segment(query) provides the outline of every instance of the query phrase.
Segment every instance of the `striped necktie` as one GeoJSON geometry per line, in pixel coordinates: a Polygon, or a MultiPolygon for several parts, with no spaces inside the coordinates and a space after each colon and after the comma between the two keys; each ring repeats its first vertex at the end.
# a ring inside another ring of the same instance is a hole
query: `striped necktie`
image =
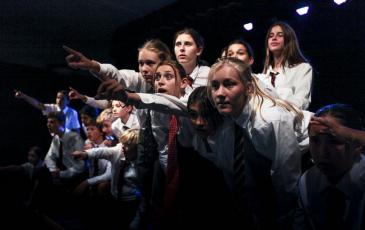
{"type": "Polygon", "coordinates": [[[241,204],[246,201],[245,200],[246,191],[245,190],[245,151],[244,144],[245,140],[244,133],[242,128],[235,124],[235,132],[234,153],[234,163],[233,167],[234,173],[234,197],[236,201],[240,204],[241,204]]]}
{"type": "Polygon", "coordinates": [[[270,72],[270,74],[269,74],[271,77],[271,83],[273,87],[275,87],[275,83],[276,77],[279,73],[278,72],[274,73],[275,72],[270,72]]]}
{"type": "Polygon", "coordinates": [[[169,209],[173,207],[176,201],[177,194],[179,187],[179,171],[177,155],[177,140],[178,122],[176,116],[172,115],[170,121],[169,131],[168,136],[168,150],[167,169],[166,182],[167,182],[166,186],[165,195],[165,209],[169,209]]]}

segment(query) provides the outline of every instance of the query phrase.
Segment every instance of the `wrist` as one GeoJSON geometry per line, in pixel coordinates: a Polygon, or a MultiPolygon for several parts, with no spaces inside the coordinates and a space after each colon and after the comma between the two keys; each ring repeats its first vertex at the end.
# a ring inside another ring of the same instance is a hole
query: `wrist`
{"type": "Polygon", "coordinates": [[[88,99],[86,95],[83,95],[82,94],[81,99],[85,104],[88,100],[88,99]]]}
{"type": "Polygon", "coordinates": [[[90,67],[91,71],[92,71],[96,73],[99,73],[100,71],[100,66],[98,62],[93,60],[91,60],[91,69],[90,67]]]}

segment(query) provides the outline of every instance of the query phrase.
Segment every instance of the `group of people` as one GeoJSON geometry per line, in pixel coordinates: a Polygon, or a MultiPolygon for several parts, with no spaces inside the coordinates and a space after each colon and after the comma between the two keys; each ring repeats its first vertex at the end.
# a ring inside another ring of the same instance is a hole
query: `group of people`
{"type": "Polygon", "coordinates": [[[40,185],[48,179],[56,190],[78,197],[84,196],[111,197],[114,209],[113,224],[122,229],[161,229],[212,228],[241,229],[365,229],[365,168],[362,150],[365,141],[360,114],[348,105],[338,104],[328,105],[313,113],[307,110],[311,102],[312,68],[301,52],[295,32],[287,23],[279,21],[271,25],[265,38],[266,56],[262,73],[252,73],[250,67],[254,62],[253,50],[247,42],[240,39],[232,41],[222,51],[222,55],[210,68],[201,58],[204,48],[204,39],[195,29],[187,28],[177,32],[173,41],[175,60],[166,44],[157,39],[148,40],[138,50],[138,61],[139,71],[124,69],[119,70],[111,64],[104,64],[88,58],[84,54],[65,46],[67,63],[71,68],[87,70],[102,81],[95,98],[84,95],[71,87],[68,93],[61,91],[57,93],[56,105],[44,104],[17,90],[16,97],[26,101],[47,115],[47,126],[53,137],[51,145],[45,158],[45,170],[40,170],[40,185]],[[86,105],[79,124],[76,111],[68,107],[68,99],[83,101],[86,105]],[[96,108],[104,110],[98,117],[85,112],[96,108]],[[304,165],[303,161],[309,156],[310,165],[304,165]],[[86,132],[86,141],[82,140],[80,133],[86,132]]]}

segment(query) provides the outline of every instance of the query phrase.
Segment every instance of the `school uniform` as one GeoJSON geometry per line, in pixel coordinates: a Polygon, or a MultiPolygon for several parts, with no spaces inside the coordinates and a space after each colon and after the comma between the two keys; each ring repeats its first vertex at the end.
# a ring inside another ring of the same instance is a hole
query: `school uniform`
{"type": "Polygon", "coordinates": [[[112,124],[111,127],[114,135],[118,138],[127,130],[130,129],[138,129],[140,128],[139,121],[136,114],[133,112],[131,113],[130,113],[129,117],[126,123],[124,124],[121,119],[121,118],[116,119],[112,124]]]}
{"type": "Polygon", "coordinates": [[[301,109],[308,109],[311,101],[311,95],[312,77],[313,73],[311,65],[308,63],[300,63],[290,68],[287,62],[284,67],[280,69],[278,73],[275,78],[275,87],[272,86],[271,80],[272,78],[270,74],[277,72],[270,66],[266,73],[256,75],[259,79],[265,83],[269,87],[273,87],[281,99],[286,100],[292,103],[301,109]]]}
{"type": "Polygon", "coordinates": [[[54,135],[49,149],[44,161],[46,165],[50,172],[57,171],[57,159],[59,159],[60,155],[59,151],[60,147],[60,143],[62,140],[63,150],[63,164],[67,169],[60,171],[60,178],[64,178],[67,179],[75,177],[81,174],[84,170],[84,161],[75,159],[71,154],[75,151],[82,150],[84,145],[83,141],[79,134],[73,131],[64,133],[63,137],[61,139],[58,135],[54,135]]]}
{"type": "MultiPolygon", "coordinates": [[[[294,229],[325,229],[326,201],[328,195],[328,191],[333,188],[337,190],[342,194],[344,201],[342,221],[344,224],[345,229],[358,230],[365,229],[365,158],[361,155],[356,161],[351,169],[341,178],[337,184],[333,185],[329,182],[326,176],[321,172],[317,166],[314,166],[304,173],[299,182],[299,207],[296,212],[296,216],[295,220],[294,229]]],[[[340,209],[340,198],[332,202],[336,205],[335,209],[340,209]]]]}
{"type": "Polygon", "coordinates": [[[103,147],[86,150],[87,153],[90,159],[105,159],[111,162],[111,193],[114,198],[117,202],[113,203],[113,210],[120,210],[112,215],[111,220],[112,222],[116,221],[114,225],[119,226],[123,229],[127,229],[130,224],[136,216],[136,215],[140,200],[140,193],[139,182],[137,176],[136,165],[134,161],[132,161],[127,164],[126,162],[126,158],[123,152],[121,143],[120,143],[113,147],[103,147]],[[118,218],[123,217],[122,220],[118,218]]]}
{"type": "MultiPolygon", "coordinates": [[[[265,100],[260,111],[256,111],[253,118],[253,108],[258,104],[252,99],[244,107],[240,116],[235,120],[236,124],[243,128],[247,133],[257,153],[271,161],[271,179],[276,193],[277,211],[279,218],[283,218],[291,212],[295,205],[297,197],[297,182],[301,174],[301,150],[295,133],[294,122],[294,115],[282,108],[277,106],[273,106],[272,102],[265,100]]],[[[228,151],[231,147],[227,146],[228,151]]]]}
{"type": "MultiPolygon", "coordinates": [[[[89,185],[95,185],[101,182],[108,181],[111,179],[111,165],[110,161],[103,159],[97,159],[95,162],[93,159],[89,165],[89,177],[87,181],[89,185]]],[[[103,144],[100,145],[94,145],[93,149],[94,148],[107,147],[103,144]]]]}

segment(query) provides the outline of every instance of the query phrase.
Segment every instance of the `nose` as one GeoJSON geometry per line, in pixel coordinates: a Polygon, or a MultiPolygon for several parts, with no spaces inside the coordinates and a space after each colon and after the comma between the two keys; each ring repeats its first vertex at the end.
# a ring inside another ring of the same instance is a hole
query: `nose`
{"type": "Polygon", "coordinates": [[[220,86],[219,87],[215,92],[216,95],[222,97],[224,97],[225,93],[225,91],[224,87],[220,86]]]}
{"type": "Polygon", "coordinates": [[[180,52],[184,52],[185,50],[185,45],[181,45],[180,48],[180,52]]]}
{"type": "Polygon", "coordinates": [[[140,68],[142,73],[147,74],[148,72],[148,65],[144,63],[142,64],[141,64],[140,68]]]}
{"type": "Polygon", "coordinates": [[[204,126],[205,125],[205,121],[202,116],[198,116],[195,122],[197,126],[204,126]]]}
{"type": "Polygon", "coordinates": [[[165,84],[165,80],[164,77],[161,77],[157,82],[158,86],[161,86],[165,84]]]}
{"type": "Polygon", "coordinates": [[[329,144],[328,144],[325,142],[321,142],[320,145],[319,149],[320,157],[323,158],[328,158],[329,156],[329,152],[330,152],[329,148],[329,144]]]}

